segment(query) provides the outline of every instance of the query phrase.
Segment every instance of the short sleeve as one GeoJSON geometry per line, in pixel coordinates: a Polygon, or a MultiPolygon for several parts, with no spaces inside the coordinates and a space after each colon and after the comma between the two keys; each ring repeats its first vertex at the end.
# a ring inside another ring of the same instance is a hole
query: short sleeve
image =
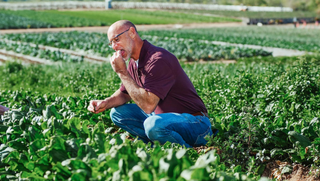
{"type": "Polygon", "coordinates": [[[153,93],[163,100],[165,98],[175,82],[175,75],[170,66],[160,57],[158,57],[149,64],[146,66],[145,73],[146,77],[145,78],[144,88],[145,90],[153,93]]]}

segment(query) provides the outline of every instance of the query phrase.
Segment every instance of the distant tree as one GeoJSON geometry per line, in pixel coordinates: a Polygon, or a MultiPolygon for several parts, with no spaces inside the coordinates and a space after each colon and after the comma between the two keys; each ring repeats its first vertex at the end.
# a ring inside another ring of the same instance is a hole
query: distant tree
{"type": "Polygon", "coordinates": [[[267,4],[265,0],[238,0],[239,3],[247,6],[267,6],[267,4]]]}

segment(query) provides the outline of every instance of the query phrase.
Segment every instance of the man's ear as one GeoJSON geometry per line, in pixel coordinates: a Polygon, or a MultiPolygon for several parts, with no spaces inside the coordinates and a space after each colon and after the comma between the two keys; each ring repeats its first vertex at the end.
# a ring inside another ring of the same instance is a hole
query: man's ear
{"type": "Polygon", "coordinates": [[[134,27],[130,27],[129,31],[129,35],[133,40],[136,36],[136,32],[134,27]]]}

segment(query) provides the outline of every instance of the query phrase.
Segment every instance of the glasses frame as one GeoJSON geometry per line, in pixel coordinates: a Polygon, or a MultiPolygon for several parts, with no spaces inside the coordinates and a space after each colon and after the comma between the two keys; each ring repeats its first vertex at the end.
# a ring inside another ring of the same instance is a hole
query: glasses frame
{"type": "Polygon", "coordinates": [[[114,41],[117,42],[119,41],[115,41],[116,38],[120,38],[118,37],[131,29],[129,27],[128,29],[124,31],[112,38],[110,42],[109,41],[108,46],[112,47],[112,44],[114,41]]]}

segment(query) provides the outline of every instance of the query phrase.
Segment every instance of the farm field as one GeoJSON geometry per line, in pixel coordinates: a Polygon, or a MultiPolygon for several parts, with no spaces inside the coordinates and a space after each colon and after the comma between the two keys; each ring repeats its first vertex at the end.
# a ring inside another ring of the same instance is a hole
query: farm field
{"type": "Polygon", "coordinates": [[[1,20],[0,25],[0,29],[10,29],[33,28],[42,28],[65,27],[101,26],[105,26],[110,25],[117,20],[122,19],[127,19],[138,25],[139,24],[176,24],[191,23],[195,22],[202,23],[227,22],[241,22],[241,20],[227,17],[209,17],[201,15],[196,15],[184,13],[180,13],[156,11],[152,11],[128,9],[129,10],[115,10],[93,11],[66,11],[50,10],[42,11],[24,10],[18,11],[4,10],[0,10],[0,16],[1,20]]]}
{"type": "MultiPolygon", "coordinates": [[[[184,149],[177,145],[169,144],[152,147],[137,140],[130,142],[127,135],[113,125],[109,117],[109,111],[95,115],[86,110],[89,101],[93,99],[102,99],[112,94],[120,86],[120,81],[108,64],[66,63],[56,66],[39,65],[25,66],[18,63],[8,63],[0,67],[1,75],[6,75],[1,82],[0,103],[17,110],[11,111],[4,116],[0,131],[1,180],[16,178],[80,179],[107,180],[118,175],[120,180],[151,178],[161,178],[183,180],[210,180],[215,179],[226,180],[235,179],[258,180],[269,163],[275,160],[280,160],[288,163],[277,170],[285,174],[292,172],[291,163],[303,164],[316,169],[319,164],[319,107],[319,56],[309,56],[298,58],[292,58],[282,63],[274,58],[273,62],[225,64],[182,64],[184,69],[191,79],[208,108],[212,125],[220,130],[219,134],[208,143],[207,148],[197,152],[193,149],[184,149]]],[[[272,176],[276,177],[280,174],[274,171],[272,176]]]]}
{"type": "MultiPolygon", "coordinates": [[[[0,36],[4,40],[0,44],[0,48],[6,50],[51,60],[56,61],[70,61],[70,55],[63,53],[58,49],[53,51],[40,48],[36,45],[43,45],[63,49],[69,49],[75,51],[81,51],[87,54],[96,55],[104,57],[108,57],[112,55],[114,51],[109,47],[107,45],[108,40],[106,34],[100,33],[91,33],[72,31],[74,32],[46,33],[39,34],[35,33],[13,34],[7,34],[0,36]]],[[[160,33],[155,36],[151,36],[142,31],[141,36],[147,39],[156,45],[166,48],[177,56],[181,60],[192,61],[230,59],[237,59],[241,57],[264,56],[270,56],[272,53],[261,50],[257,50],[238,47],[215,45],[209,42],[204,42],[194,41],[191,36],[183,38],[185,39],[170,37],[166,37],[166,34],[160,33]]],[[[73,61],[83,61],[83,58],[79,54],[78,58],[73,56],[73,61]]]]}
{"type": "Polygon", "coordinates": [[[242,44],[257,45],[269,47],[274,47],[290,49],[301,50],[313,52],[319,52],[320,48],[319,38],[320,32],[318,29],[297,29],[289,27],[285,27],[277,26],[279,27],[271,26],[258,27],[256,26],[243,26],[239,27],[225,27],[201,29],[178,30],[158,31],[154,31],[142,32],[145,34],[152,35],[154,36],[159,34],[166,37],[185,38],[191,37],[196,40],[211,41],[220,41],[225,42],[242,44]]]}
{"type": "Polygon", "coordinates": [[[244,11],[221,11],[217,10],[213,11],[207,10],[172,10],[172,12],[187,12],[194,13],[211,15],[216,16],[231,17],[235,17],[240,18],[238,17],[255,18],[294,18],[294,17],[298,18],[317,17],[319,18],[319,15],[317,13],[313,12],[298,11],[288,12],[264,12],[244,11]]]}
{"type": "MultiPolygon", "coordinates": [[[[299,170],[306,177],[313,180],[319,180],[320,111],[319,66],[320,62],[319,31],[308,29],[297,29],[282,27],[254,27],[235,27],[140,31],[140,35],[154,44],[166,48],[178,57],[183,68],[190,78],[209,111],[210,120],[214,128],[219,129],[219,133],[203,147],[187,149],[175,144],[167,143],[163,145],[147,145],[116,127],[109,118],[110,110],[97,114],[90,113],[86,108],[92,99],[105,99],[120,87],[120,80],[106,60],[113,52],[107,45],[108,41],[105,33],[83,31],[6,34],[0,34],[0,104],[12,108],[0,121],[0,180],[17,180],[21,179],[46,180],[223,180],[272,180],[291,179],[299,170]],[[218,41],[302,50],[313,54],[295,57],[272,57],[271,52],[240,47],[215,45],[211,41],[218,41]],[[231,64],[218,64],[218,60],[236,60],[231,64]],[[15,58],[17,54],[24,59],[15,58]]],[[[77,13],[69,11],[49,11],[53,13],[75,17],[77,13]]],[[[144,12],[146,17],[150,13],[159,16],[164,12],[144,12]]],[[[80,12],[76,18],[91,17],[80,12]]],[[[186,22],[197,22],[199,20],[186,18],[186,22]]],[[[137,13],[133,10],[129,10],[124,13],[137,13]]],[[[91,15],[98,16],[102,11],[91,15]]],[[[169,14],[170,19],[175,19],[169,14]]]]}

